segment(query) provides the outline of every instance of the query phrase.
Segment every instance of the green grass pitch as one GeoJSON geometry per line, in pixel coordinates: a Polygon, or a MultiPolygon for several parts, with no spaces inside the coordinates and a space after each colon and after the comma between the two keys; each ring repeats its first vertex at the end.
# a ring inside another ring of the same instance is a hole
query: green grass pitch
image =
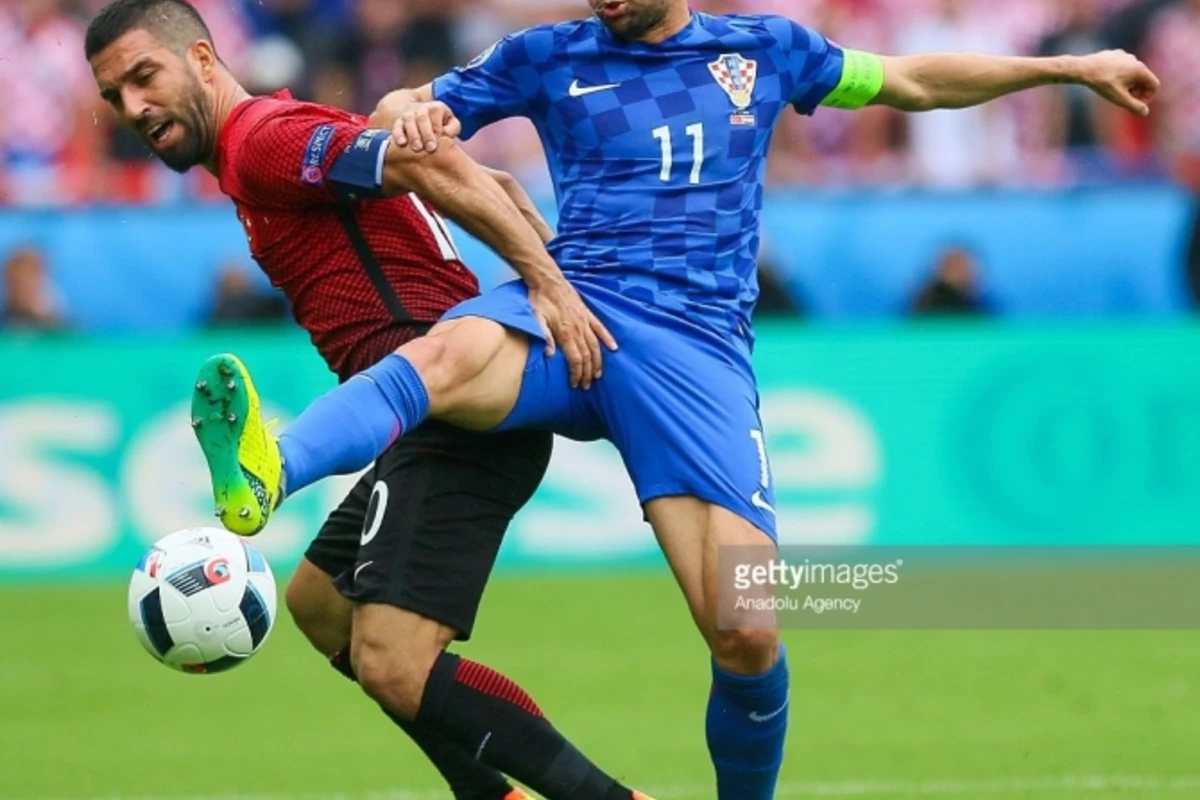
{"type": "MultiPolygon", "coordinates": [[[[1200,797],[1200,634],[1189,632],[787,632],[792,669],[791,726],[779,797],[957,798],[1006,797],[1034,800],[1200,797]]],[[[142,652],[127,625],[123,584],[0,588],[0,799],[19,800],[102,798],[363,798],[419,800],[448,796],[414,747],[358,692],[309,651],[285,613],[261,654],[243,668],[218,676],[188,676],[167,671],[142,652]]],[[[674,587],[665,575],[500,576],[488,592],[475,640],[459,650],[507,673],[530,691],[557,725],[609,771],[668,800],[714,797],[702,730],[709,678],[706,655],[674,587]]]]}

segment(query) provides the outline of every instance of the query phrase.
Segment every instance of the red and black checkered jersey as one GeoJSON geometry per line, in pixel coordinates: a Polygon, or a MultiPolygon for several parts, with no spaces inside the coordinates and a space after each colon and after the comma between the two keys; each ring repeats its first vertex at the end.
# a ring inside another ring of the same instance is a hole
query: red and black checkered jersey
{"type": "Polygon", "coordinates": [[[325,181],[325,174],[367,127],[365,118],[332,108],[296,101],[285,91],[243,102],[235,108],[219,136],[216,159],[220,189],[233,200],[248,237],[252,256],[270,279],[291,301],[297,322],[306,329],[326,362],[343,380],[380,360],[458,303],[480,293],[477,279],[461,261],[448,228],[433,208],[413,194],[344,204],[325,181]],[[401,309],[389,308],[355,248],[347,223],[360,231],[401,309]]]}

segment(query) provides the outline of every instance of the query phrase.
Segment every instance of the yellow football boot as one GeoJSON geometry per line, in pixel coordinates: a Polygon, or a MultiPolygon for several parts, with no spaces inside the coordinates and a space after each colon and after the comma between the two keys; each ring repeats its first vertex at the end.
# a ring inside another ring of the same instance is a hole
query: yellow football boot
{"type": "Polygon", "coordinates": [[[211,478],[216,515],[227,529],[239,535],[252,536],[263,529],[280,501],[283,466],[277,441],[262,418],[259,398],[247,369],[239,359],[228,353],[209,358],[199,371],[192,398],[192,426],[205,457],[211,478]]]}

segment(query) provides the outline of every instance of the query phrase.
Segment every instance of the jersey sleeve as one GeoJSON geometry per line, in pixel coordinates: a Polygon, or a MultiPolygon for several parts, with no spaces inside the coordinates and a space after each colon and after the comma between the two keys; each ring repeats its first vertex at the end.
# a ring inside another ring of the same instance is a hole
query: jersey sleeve
{"type": "Polygon", "coordinates": [[[542,81],[542,73],[549,51],[549,35],[545,30],[531,29],[506,36],[484,51],[465,66],[456,68],[434,80],[432,88],[434,98],[448,105],[462,123],[461,139],[468,140],[481,128],[496,121],[516,116],[528,116],[531,103],[542,81]]]}
{"type": "Polygon", "coordinates": [[[245,200],[267,206],[276,205],[298,206],[332,204],[342,200],[354,200],[380,196],[383,160],[390,135],[387,131],[372,129],[352,118],[341,119],[295,107],[290,108],[257,121],[240,142],[235,168],[237,180],[245,200]]]}
{"type": "Polygon", "coordinates": [[[819,33],[783,17],[767,18],[767,26],[773,35],[778,49],[778,60],[785,64],[790,83],[790,94],[785,98],[800,114],[811,115],[837,89],[842,79],[846,61],[846,51],[819,33]]]}

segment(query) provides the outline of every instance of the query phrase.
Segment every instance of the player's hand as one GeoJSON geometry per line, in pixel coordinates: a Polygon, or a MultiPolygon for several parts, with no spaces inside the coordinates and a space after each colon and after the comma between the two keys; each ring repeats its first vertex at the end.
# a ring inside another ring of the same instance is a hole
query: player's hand
{"type": "Polygon", "coordinates": [[[1161,82],[1151,70],[1134,56],[1122,50],[1110,50],[1083,57],[1079,61],[1080,81],[1102,97],[1116,105],[1142,117],[1150,113],[1149,105],[1156,95],[1161,82]]]}
{"type": "Polygon", "coordinates": [[[569,364],[571,386],[589,389],[593,381],[602,377],[602,360],[601,341],[610,350],[615,351],[618,344],[603,324],[587,307],[577,291],[564,278],[544,286],[530,287],[529,297],[532,308],[542,327],[547,342],[546,356],[554,355],[557,346],[562,348],[569,364]]]}
{"type": "Polygon", "coordinates": [[[440,138],[444,136],[453,139],[461,133],[462,124],[446,104],[436,101],[412,105],[400,113],[393,128],[393,138],[398,146],[410,146],[415,151],[433,152],[437,150],[440,138]]]}

